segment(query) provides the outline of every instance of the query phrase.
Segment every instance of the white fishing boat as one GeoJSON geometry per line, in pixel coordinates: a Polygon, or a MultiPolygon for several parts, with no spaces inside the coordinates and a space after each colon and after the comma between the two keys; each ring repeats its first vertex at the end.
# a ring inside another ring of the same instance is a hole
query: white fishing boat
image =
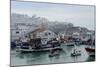
{"type": "Polygon", "coordinates": [[[75,46],[77,45],[74,45],[74,49],[72,51],[71,56],[80,56],[81,55],[81,51],[75,46]]]}

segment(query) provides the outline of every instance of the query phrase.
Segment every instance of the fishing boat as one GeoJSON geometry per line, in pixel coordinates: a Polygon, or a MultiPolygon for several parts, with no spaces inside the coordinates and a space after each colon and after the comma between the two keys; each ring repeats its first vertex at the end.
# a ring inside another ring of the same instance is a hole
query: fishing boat
{"type": "Polygon", "coordinates": [[[81,51],[74,49],[74,50],[71,54],[71,56],[80,56],[81,55],[81,51]]]}
{"type": "Polygon", "coordinates": [[[88,52],[89,56],[95,56],[95,48],[93,47],[87,47],[84,49],[88,52]]]}
{"type": "Polygon", "coordinates": [[[61,48],[59,43],[58,42],[58,41],[53,40],[46,43],[48,44],[43,44],[41,43],[41,39],[39,38],[34,38],[36,39],[32,39],[31,42],[32,43],[27,43],[27,42],[22,44],[18,49],[15,50],[18,52],[37,52],[44,51],[57,50],[61,50],[63,48],[61,48]]]}
{"type": "Polygon", "coordinates": [[[92,45],[88,45],[85,49],[90,56],[95,56],[95,46],[92,44],[94,43],[92,39],[91,42],[88,43],[92,45]]]}
{"type": "Polygon", "coordinates": [[[87,47],[84,49],[88,52],[95,52],[95,48],[91,48],[87,47]]]}
{"type": "Polygon", "coordinates": [[[20,45],[18,49],[16,49],[16,51],[23,52],[32,52],[45,51],[49,51],[53,49],[57,49],[60,50],[61,49],[60,44],[58,40],[56,40],[57,35],[53,32],[49,30],[46,29],[42,23],[40,26],[39,24],[39,27],[32,31],[26,34],[25,34],[23,38],[21,38],[22,43],[21,46],[20,45]]]}
{"type": "Polygon", "coordinates": [[[55,48],[53,49],[51,49],[50,52],[49,57],[59,56],[60,55],[60,51],[63,49],[59,49],[55,48]]]}
{"type": "Polygon", "coordinates": [[[55,40],[57,39],[52,39],[54,40],[48,42],[48,44],[52,44],[52,49],[50,51],[49,57],[59,56],[60,54],[60,52],[62,49],[60,45],[59,41],[55,40]],[[57,48],[55,47],[59,47],[59,49],[57,48]]]}
{"type": "Polygon", "coordinates": [[[74,45],[74,49],[72,51],[71,56],[80,56],[81,55],[81,51],[75,46],[77,45],[74,45]]]}
{"type": "Polygon", "coordinates": [[[60,54],[57,52],[54,53],[49,55],[49,57],[59,56],[60,54]]]}

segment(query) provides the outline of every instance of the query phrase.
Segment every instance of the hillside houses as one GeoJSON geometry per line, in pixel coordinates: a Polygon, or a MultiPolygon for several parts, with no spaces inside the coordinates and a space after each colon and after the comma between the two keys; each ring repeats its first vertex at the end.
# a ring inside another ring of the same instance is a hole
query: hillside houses
{"type": "Polygon", "coordinates": [[[21,23],[15,23],[11,25],[11,34],[12,38],[11,36],[11,41],[13,41],[20,38],[24,37],[28,32],[32,31],[35,27],[35,26],[29,24],[21,23]]]}

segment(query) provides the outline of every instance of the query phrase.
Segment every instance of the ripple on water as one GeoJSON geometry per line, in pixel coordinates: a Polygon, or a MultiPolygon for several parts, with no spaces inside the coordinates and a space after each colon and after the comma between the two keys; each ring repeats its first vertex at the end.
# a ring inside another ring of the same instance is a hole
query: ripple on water
{"type": "Polygon", "coordinates": [[[27,53],[20,53],[13,50],[11,52],[11,64],[12,66],[19,65],[27,65],[42,64],[57,63],[63,63],[67,62],[65,63],[74,62],[78,62],[91,61],[95,59],[92,57],[93,58],[89,57],[89,56],[87,52],[86,52],[84,48],[87,46],[84,45],[80,45],[82,46],[77,46],[79,50],[80,48],[82,55],[81,56],[73,57],[70,56],[71,53],[74,48],[73,46],[62,46],[63,50],[64,51],[61,51],[59,56],[51,57],[51,58],[47,56],[51,53],[47,52],[41,52],[27,53]]]}

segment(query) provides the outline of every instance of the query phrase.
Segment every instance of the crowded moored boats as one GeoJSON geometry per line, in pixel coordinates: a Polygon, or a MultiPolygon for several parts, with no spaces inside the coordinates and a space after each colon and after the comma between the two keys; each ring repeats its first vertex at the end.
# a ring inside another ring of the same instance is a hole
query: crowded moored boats
{"type": "MultiPolygon", "coordinates": [[[[90,46],[89,44],[92,44],[92,40],[94,42],[92,39],[90,34],[87,34],[89,35],[85,37],[81,36],[82,34],[77,33],[79,32],[74,32],[73,34],[69,35],[65,35],[65,33],[56,34],[53,32],[49,30],[46,30],[43,26],[39,26],[39,28],[35,29],[36,30],[30,32],[26,34],[23,35],[25,36],[20,37],[15,40],[14,39],[11,43],[11,49],[15,49],[17,53],[18,52],[25,52],[23,53],[32,52],[42,52],[40,51],[44,52],[46,51],[50,52],[49,58],[50,57],[51,57],[59,55],[59,51],[62,50],[64,49],[61,47],[62,45],[71,46],[78,46],[84,44],[82,45],[86,44],[90,46]]],[[[81,55],[81,51],[75,48],[74,49],[71,54],[71,56],[79,56],[81,55]]],[[[94,55],[95,51],[95,48],[91,49],[93,48],[86,47],[85,49],[89,54],[94,55]]]]}
{"type": "Polygon", "coordinates": [[[33,45],[28,43],[24,43],[21,45],[19,45],[21,46],[17,48],[16,51],[26,52],[30,52],[43,51],[49,51],[54,49],[59,50],[61,50],[60,43],[59,45],[58,41],[53,41],[55,40],[48,42],[46,43],[48,44],[43,44],[41,43],[41,39],[39,38],[35,38],[37,39],[34,39],[31,41],[35,43],[33,45]]]}

